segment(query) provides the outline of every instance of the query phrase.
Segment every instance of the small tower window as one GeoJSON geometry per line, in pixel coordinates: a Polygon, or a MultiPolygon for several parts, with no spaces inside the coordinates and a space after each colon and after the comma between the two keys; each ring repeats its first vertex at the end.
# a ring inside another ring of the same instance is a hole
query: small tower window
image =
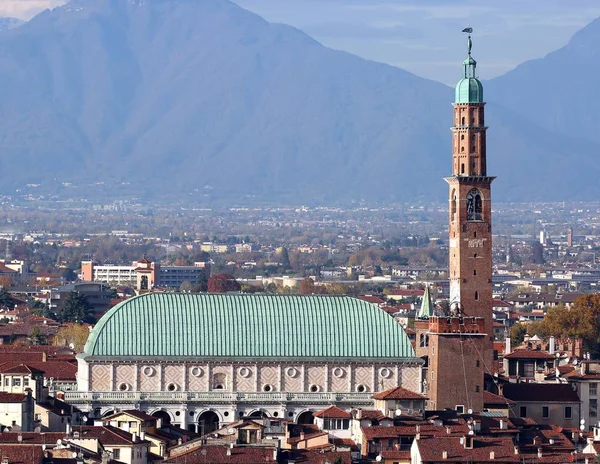
{"type": "Polygon", "coordinates": [[[464,152],[464,146],[461,146],[461,152],[464,152]]]}
{"type": "Polygon", "coordinates": [[[464,140],[464,134],[461,135],[461,140],[464,140]]]}
{"type": "MultiPolygon", "coordinates": [[[[465,172],[465,167],[464,163],[461,163],[461,174],[464,174],[465,172]]],[[[464,150],[464,147],[463,148],[464,150]]]]}
{"type": "Polygon", "coordinates": [[[477,270],[473,270],[473,275],[476,276],[477,274],[477,270]]]}
{"type": "Polygon", "coordinates": [[[465,123],[465,117],[462,117],[461,121],[461,125],[463,125],[464,127],[465,123]]]}
{"type": "Polygon", "coordinates": [[[476,301],[480,299],[479,298],[478,291],[476,291],[474,295],[474,298],[476,301]]]}

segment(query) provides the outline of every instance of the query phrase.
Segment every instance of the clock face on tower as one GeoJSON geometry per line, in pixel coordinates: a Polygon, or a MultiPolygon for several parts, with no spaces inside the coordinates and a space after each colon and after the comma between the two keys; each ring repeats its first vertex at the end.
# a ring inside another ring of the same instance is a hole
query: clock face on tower
{"type": "Polygon", "coordinates": [[[475,189],[471,189],[467,195],[466,202],[467,221],[478,221],[482,220],[482,201],[481,194],[479,190],[475,189]]]}

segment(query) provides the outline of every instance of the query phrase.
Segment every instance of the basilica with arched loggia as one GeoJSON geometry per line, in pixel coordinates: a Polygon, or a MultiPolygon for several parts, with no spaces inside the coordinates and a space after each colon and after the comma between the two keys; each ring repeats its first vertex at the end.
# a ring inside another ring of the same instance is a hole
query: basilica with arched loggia
{"type": "Polygon", "coordinates": [[[312,420],[312,413],[333,404],[345,409],[374,406],[373,394],[398,386],[417,392],[422,391],[422,360],[418,359],[403,328],[378,307],[350,297],[231,294],[168,294],[150,293],[124,301],[111,309],[94,328],[82,354],[78,355],[78,392],[65,392],[65,400],[80,407],[92,417],[100,417],[115,410],[138,409],[185,428],[199,431],[200,424],[208,429],[248,416],[265,416],[296,421],[312,420]]]}

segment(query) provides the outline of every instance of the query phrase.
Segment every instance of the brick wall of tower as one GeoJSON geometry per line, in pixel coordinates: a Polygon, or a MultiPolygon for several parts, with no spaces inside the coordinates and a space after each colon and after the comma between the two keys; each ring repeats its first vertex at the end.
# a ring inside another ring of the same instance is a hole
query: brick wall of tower
{"type": "Polygon", "coordinates": [[[487,175],[486,162],[486,128],[484,122],[484,103],[479,104],[458,104],[454,106],[453,149],[452,175],[475,176],[483,176],[487,175]]]}
{"type": "Polygon", "coordinates": [[[439,410],[448,408],[454,409],[459,405],[464,406],[465,412],[469,409],[476,411],[483,411],[484,364],[481,358],[485,343],[485,336],[481,333],[485,328],[485,321],[481,318],[437,317],[431,319],[429,325],[429,363],[427,377],[428,388],[427,395],[430,399],[429,408],[439,410]]]}

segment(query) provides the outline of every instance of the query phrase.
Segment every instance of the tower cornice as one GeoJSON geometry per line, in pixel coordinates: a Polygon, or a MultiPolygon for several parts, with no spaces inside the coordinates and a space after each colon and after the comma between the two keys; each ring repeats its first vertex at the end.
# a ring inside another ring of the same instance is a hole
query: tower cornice
{"type": "Polygon", "coordinates": [[[456,176],[445,177],[444,180],[449,184],[457,184],[461,185],[466,184],[473,184],[471,185],[480,184],[491,184],[496,178],[496,176],[468,176],[454,175],[456,176]]]}

